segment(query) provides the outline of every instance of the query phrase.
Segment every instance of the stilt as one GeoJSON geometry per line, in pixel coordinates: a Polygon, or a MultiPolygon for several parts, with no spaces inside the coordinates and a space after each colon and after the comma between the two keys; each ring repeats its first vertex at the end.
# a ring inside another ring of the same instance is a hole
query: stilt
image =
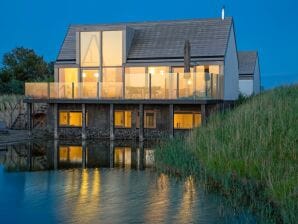
{"type": "Polygon", "coordinates": [[[144,141],[144,108],[143,104],[140,104],[139,107],[139,141],[142,141],[140,142],[144,141]]]}
{"type": "Polygon", "coordinates": [[[84,140],[82,140],[82,167],[84,170],[87,166],[87,152],[86,141],[84,140]]]}
{"type": "Polygon", "coordinates": [[[112,104],[110,104],[110,140],[114,140],[115,139],[114,130],[114,105],[112,104]]]}
{"type": "Polygon", "coordinates": [[[173,138],[174,136],[174,129],[173,125],[174,121],[174,108],[173,104],[170,104],[169,107],[169,134],[170,138],[173,138]]]}
{"type": "Polygon", "coordinates": [[[114,141],[110,141],[110,168],[113,168],[114,166],[114,141]]]}
{"type": "Polygon", "coordinates": [[[27,103],[27,123],[28,125],[27,124],[28,131],[28,135],[30,139],[32,136],[32,105],[31,103],[27,103]]]}
{"type": "Polygon", "coordinates": [[[53,110],[54,116],[53,115],[54,129],[54,139],[59,139],[58,130],[58,104],[55,103],[53,106],[53,110]]]}
{"type": "Polygon", "coordinates": [[[82,139],[83,141],[86,140],[87,136],[86,135],[86,105],[84,104],[82,104],[82,139]]]}
{"type": "Polygon", "coordinates": [[[55,139],[54,142],[53,158],[53,164],[54,170],[57,170],[58,168],[58,161],[59,145],[59,140],[55,139]]]}
{"type": "Polygon", "coordinates": [[[206,105],[205,104],[201,104],[201,116],[202,124],[205,125],[206,123],[206,105]]]}
{"type": "Polygon", "coordinates": [[[140,141],[139,144],[139,148],[137,160],[139,161],[137,161],[138,167],[139,170],[143,170],[144,168],[144,142],[140,141]]]}

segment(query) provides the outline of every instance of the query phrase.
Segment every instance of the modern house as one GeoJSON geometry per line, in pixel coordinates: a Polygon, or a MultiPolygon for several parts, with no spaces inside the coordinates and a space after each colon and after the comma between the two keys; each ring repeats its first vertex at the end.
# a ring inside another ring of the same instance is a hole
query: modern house
{"type": "Polygon", "coordinates": [[[233,104],[239,95],[239,57],[237,50],[233,18],[215,18],[208,19],[110,24],[86,25],[71,25],[67,32],[55,64],[55,81],[51,83],[26,83],[26,101],[28,105],[28,115],[29,131],[33,126],[32,115],[35,111],[33,104],[47,104],[47,129],[55,138],[64,137],[101,138],[137,138],[141,139],[168,136],[172,136],[201,125],[212,112],[233,104]],[[186,55],[187,49],[187,42],[190,46],[190,54],[186,55]]]}
{"type": "Polygon", "coordinates": [[[259,64],[258,53],[254,51],[244,52],[240,51],[242,52],[238,52],[239,74],[239,90],[242,95],[246,96],[250,96],[254,94],[254,95],[260,93],[260,69],[259,64]]]}

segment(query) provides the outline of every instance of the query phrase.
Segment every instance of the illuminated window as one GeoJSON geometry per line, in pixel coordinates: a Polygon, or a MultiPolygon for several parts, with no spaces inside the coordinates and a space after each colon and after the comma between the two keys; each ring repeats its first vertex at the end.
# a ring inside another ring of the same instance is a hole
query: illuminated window
{"type": "Polygon", "coordinates": [[[190,73],[184,73],[184,67],[175,67],[171,69],[173,73],[179,73],[178,82],[179,80],[179,97],[189,97],[193,95],[194,89],[193,90],[194,82],[194,70],[191,66],[190,71],[190,73]]]}
{"type": "Polygon", "coordinates": [[[120,67],[114,67],[116,68],[111,67],[113,68],[103,68],[103,73],[102,78],[103,76],[102,89],[102,97],[111,98],[118,98],[122,97],[122,84],[123,86],[122,79],[122,68],[120,67]]]}
{"type": "Polygon", "coordinates": [[[81,73],[82,81],[85,82],[98,82],[99,78],[99,70],[84,69],[83,71],[82,69],[82,75],[81,73]]]}
{"type": "Polygon", "coordinates": [[[82,163],[82,147],[80,146],[60,146],[59,149],[59,160],[62,162],[78,163],[82,163]]]}
{"type": "Polygon", "coordinates": [[[96,98],[98,94],[98,86],[97,82],[99,81],[99,70],[84,69],[81,74],[82,80],[81,93],[81,97],[86,98],[96,98]]]}
{"type": "Polygon", "coordinates": [[[126,67],[125,70],[125,96],[126,98],[137,99],[145,99],[149,97],[149,77],[147,73],[146,75],[146,71],[145,67],[126,67]]]}
{"type": "MultiPolygon", "coordinates": [[[[82,127],[82,112],[77,111],[60,111],[59,114],[59,125],[62,126],[78,127],[82,127]]],[[[87,113],[86,114],[86,123],[88,123],[87,120],[88,120],[87,113]]]]}
{"type": "Polygon", "coordinates": [[[114,123],[116,128],[131,128],[131,111],[115,111],[114,114],[115,115],[114,119],[114,123]]]}
{"type": "Polygon", "coordinates": [[[81,66],[84,67],[96,67],[100,66],[100,32],[81,32],[80,35],[80,58],[81,66]]]}
{"type": "Polygon", "coordinates": [[[121,66],[122,64],[122,31],[104,31],[102,35],[103,35],[103,45],[102,49],[103,57],[103,66],[121,66]]]}
{"type": "Polygon", "coordinates": [[[192,129],[192,128],[200,126],[201,122],[201,114],[197,113],[175,113],[174,116],[174,128],[177,129],[192,129]]]}
{"type": "Polygon", "coordinates": [[[77,83],[78,81],[78,68],[59,68],[59,82],[64,83],[62,82],[69,83],[73,83],[71,82],[77,83]]]}
{"type": "Polygon", "coordinates": [[[153,111],[145,111],[144,118],[144,128],[156,128],[156,113],[153,111]]]}
{"type": "Polygon", "coordinates": [[[151,98],[159,99],[163,99],[167,98],[167,93],[166,88],[167,90],[166,83],[167,83],[166,80],[168,79],[169,67],[163,67],[159,66],[157,67],[148,67],[148,72],[151,76],[151,98]]]}
{"type": "Polygon", "coordinates": [[[115,147],[114,154],[114,163],[115,167],[130,167],[131,165],[131,148],[129,147],[115,147]]]}

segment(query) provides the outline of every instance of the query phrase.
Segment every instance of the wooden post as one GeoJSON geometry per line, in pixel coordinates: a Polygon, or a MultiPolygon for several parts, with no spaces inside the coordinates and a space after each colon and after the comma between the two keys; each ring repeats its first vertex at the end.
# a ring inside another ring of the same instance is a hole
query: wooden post
{"type": "Polygon", "coordinates": [[[87,136],[86,135],[86,105],[84,104],[82,104],[82,140],[86,140],[87,136]]]}
{"type": "Polygon", "coordinates": [[[206,123],[206,105],[205,104],[201,104],[201,116],[202,124],[205,125],[206,123]]]}
{"type": "Polygon", "coordinates": [[[114,141],[110,141],[110,168],[113,168],[114,166],[114,141]]]}
{"type": "Polygon", "coordinates": [[[86,141],[84,140],[82,140],[82,168],[85,169],[86,169],[87,165],[87,155],[86,157],[87,153],[86,141]]]}
{"type": "Polygon", "coordinates": [[[114,130],[114,105],[112,104],[110,104],[110,140],[114,140],[115,139],[114,130]]]}
{"type": "Polygon", "coordinates": [[[58,168],[58,163],[59,147],[59,140],[55,139],[54,142],[53,158],[53,166],[54,170],[57,170],[58,168]]]}
{"type": "Polygon", "coordinates": [[[139,107],[139,141],[144,141],[144,108],[143,104],[140,104],[139,107]]]}
{"type": "Polygon", "coordinates": [[[33,104],[29,103],[27,105],[27,122],[28,134],[30,138],[32,135],[32,105],[33,104]]]}
{"type": "Polygon", "coordinates": [[[54,139],[59,139],[58,130],[58,105],[56,102],[53,106],[53,110],[54,116],[53,115],[54,129],[54,139]]]}
{"type": "Polygon", "coordinates": [[[174,108],[173,104],[170,104],[169,107],[169,134],[170,138],[173,138],[174,136],[174,124],[173,126],[174,120],[174,108]]]}
{"type": "Polygon", "coordinates": [[[141,142],[140,140],[139,145],[139,149],[137,157],[137,162],[138,166],[136,167],[140,170],[143,170],[144,168],[144,142],[141,142]]]}

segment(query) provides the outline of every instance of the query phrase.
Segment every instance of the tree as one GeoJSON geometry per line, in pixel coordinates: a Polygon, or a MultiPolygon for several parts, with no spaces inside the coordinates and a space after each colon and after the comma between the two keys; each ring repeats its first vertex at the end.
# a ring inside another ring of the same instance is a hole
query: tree
{"type": "Polygon", "coordinates": [[[3,55],[2,67],[0,70],[0,94],[9,93],[24,94],[24,82],[44,81],[52,80],[53,74],[53,63],[47,63],[42,57],[37,55],[34,50],[21,47],[18,47],[7,53],[3,55]]]}

